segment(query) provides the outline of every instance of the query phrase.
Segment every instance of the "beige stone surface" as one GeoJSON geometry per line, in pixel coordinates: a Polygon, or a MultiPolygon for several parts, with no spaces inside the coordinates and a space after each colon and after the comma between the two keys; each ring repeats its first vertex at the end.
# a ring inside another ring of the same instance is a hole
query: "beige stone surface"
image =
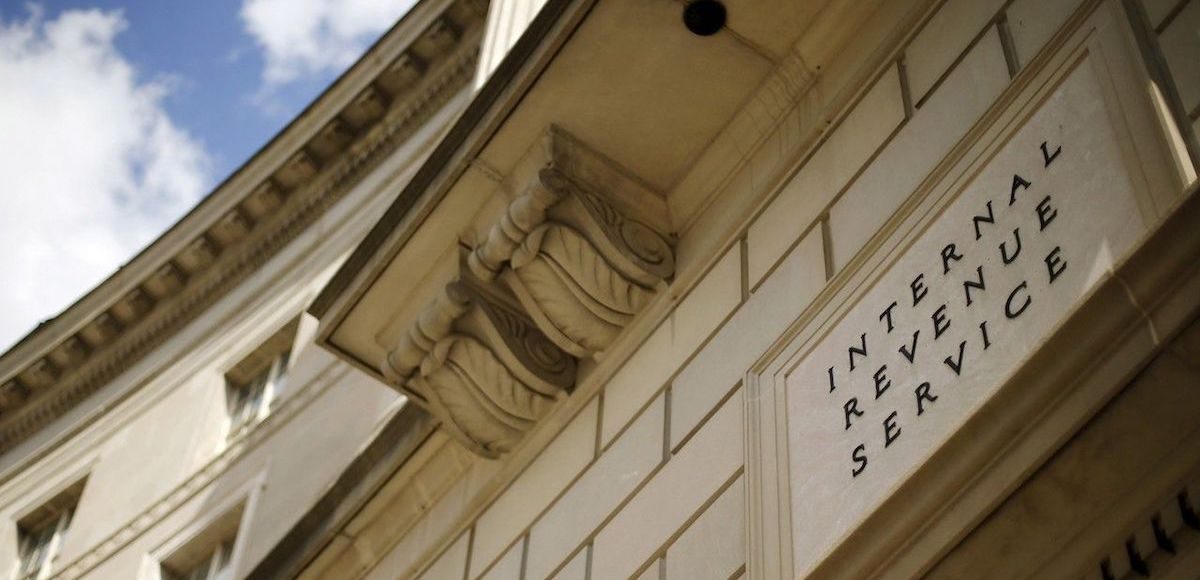
{"type": "Polygon", "coordinates": [[[833,263],[836,270],[840,270],[916,188],[990,105],[1009,82],[1008,72],[998,34],[993,27],[951,72],[947,78],[833,207],[830,213],[833,263]]]}
{"type": "MultiPolygon", "coordinates": [[[[369,580],[393,579],[413,572],[412,568],[420,563],[427,554],[432,551],[465,515],[470,503],[484,483],[499,467],[497,462],[476,459],[470,469],[442,495],[423,518],[397,542],[389,547],[376,564],[363,577],[369,580]]],[[[466,574],[465,562],[460,572],[466,574]]],[[[373,558],[381,555],[371,554],[373,558]]]]}
{"type": "Polygon", "coordinates": [[[605,391],[601,437],[602,445],[606,445],[666,382],[741,301],[741,250],[735,246],[726,252],[718,262],[680,303],[670,317],[661,324],[607,384],[605,391]]]}
{"type": "Polygon", "coordinates": [[[1045,44],[1061,27],[1068,17],[1072,15],[1081,3],[1081,0],[1057,0],[1053,2],[1042,2],[1035,0],[1015,0],[1009,7],[1007,11],[1008,20],[1018,61],[1021,67],[1026,66],[1037,54],[1045,44]]]}
{"type": "Polygon", "coordinates": [[[1200,105],[1200,2],[1191,0],[1159,36],[1160,45],[1179,93],[1185,109],[1189,114],[1197,110],[1200,105]]]}
{"type": "Polygon", "coordinates": [[[660,580],[662,577],[662,562],[661,558],[655,560],[640,574],[636,578],[636,580],[660,580]]]}
{"type": "Polygon", "coordinates": [[[553,580],[587,580],[588,576],[588,550],[585,546],[564,566],[553,576],[553,580]]]}
{"type": "Polygon", "coordinates": [[[921,103],[931,88],[965,50],[973,39],[982,31],[1005,3],[1001,0],[949,0],[943,4],[912,41],[905,52],[905,66],[908,74],[911,97],[914,103],[921,103]]]}
{"type": "Polygon", "coordinates": [[[564,561],[601,523],[661,462],[665,414],[664,397],[660,395],[569,489],[533,526],[530,531],[526,576],[532,578],[544,578],[564,561]]]}
{"type": "Polygon", "coordinates": [[[747,233],[749,284],[756,287],[766,274],[826,208],[829,203],[845,186],[904,118],[904,109],[897,70],[892,66],[874,85],[791,180],[784,186],[777,196],[752,223],[747,233]]]}
{"type": "Polygon", "coordinates": [[[666,579],[710,580],[726,580],[745,563],[746,549],[745,477],[741,476],[723,492],[673,544],[666,552],[666,579]]]}
{"type": "Polygon", "coordinates": [[[1144,231],[1135,194],[1106,106],[1097,70],[1084,61],[963,188],[961,192],[878,278],[846,314],[830,323],[832,331],[801,353],[786,378],[795,573],[806,574],[866,514],[873,510],[897,484],[919,467],[987,398],[1144,231]],[[968,305],[963,284],[977,277],[977,266],[984,272],[986,291],[974,291],[968,305]],[[980,238],[976,239],[973,217],[985,213],[988,201],[993,205],[995,224],[980,223],[980,238]],[[1065,267],[1052,282],[1047,258],[1064,260],[1065,267]],[[1045,202],[1055,217],[1043,226],[1037,207],[1045,202]],[[917,388],[928,381],[934,401],[920,399],[917,388]],[[1048,167],[1040,146],[1045,141],[1050,152],[1061,149],[1048,167]],[[949,242],[962,260],[941,259],[949,242]],[[891,333],[882,314],[894,300],[891,333]],[[919,336],[911,363],[900,348],[912,350],[912,334],[919,336]],[[1014,229],[1022,235],[1021,254],[1015,254],[1014,229]],[[920,276],[920,298],[914,306],[913,282],[920,276]],[[1031,184],[1017,187],[1014,199],[1015,174],[1031,184]],[[866,342],[865,356],[848,350],[866,342]],[[833,367],[836,389],[831,391],[828,368],[833,367]],[[948,326],[935,330],[940,311],[948,326]],[[1003,260],[1001,243],[1009,250],[1011,261],[1003,260]],[[987,339],[978,325],[987,322],[987,339]]]}
{"type": "Polygon", "coordinates": [[[448,549],[424,572],[419,576],[417,580],[460,580],[463,576],[467,561],[470,536],[469,532],[464,532],[458,539],[454,541],[448,549]]]}
{"type": "Polygon", "coordinates": [[[671,448],[675,448],[742,378],[750,367],[799,315],[825,285],[825,256],[819,229],[809,233],[738,310],[729,321],[679,374],[671,387],[671,448]]]}
{"type": "MultiPolygon", "coordinates": [[[[521,580],[523,557],[525,540],[523,536],[509,548],[494,564],[488,571],[479,577],[480,580],[521,580]]],[[[471,566],[477,566],[474,552],[471,556],[471,566]]],[[[476,540],[480,539],[478,526],[475,535],[476,540]]],[[[475,574],[468,574],[469,579],[475,574]]]]}
{"type": "Polygon", "coordinates": [[[695,437],[676,454],[616,515],[594,538],[592,578],[596,580],[624,579],[634,572],[698,511],[701,507],[743,465],[743,401],[740,390],[702,427],[695,437]]]}
{"type": "Polygon", "coordinates": [[[593,399],[563,430],[510,486],[476,521],[476,536],[472,550],[471,576],[476,576],[496,558],[550,503],[591,461],[594,456],[598,401],[593,399]]]}

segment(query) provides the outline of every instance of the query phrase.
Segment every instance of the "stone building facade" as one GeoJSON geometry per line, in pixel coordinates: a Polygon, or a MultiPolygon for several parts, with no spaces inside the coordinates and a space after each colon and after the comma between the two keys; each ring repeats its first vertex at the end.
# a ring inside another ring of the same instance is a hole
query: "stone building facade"
{"type": "Polygon", "coordinates": [[[124,270],[0,358],[0,515],[0,559],[15,569],[40,548],[50,564],[40,578],[173,578],[204,568],[198,577],[434,580],[784,578],[1197,578],[1200,569],[1200,87],[1200,0],[778,0],[707,2],[592,0],[423,0],[286,131],[124,270]]]}

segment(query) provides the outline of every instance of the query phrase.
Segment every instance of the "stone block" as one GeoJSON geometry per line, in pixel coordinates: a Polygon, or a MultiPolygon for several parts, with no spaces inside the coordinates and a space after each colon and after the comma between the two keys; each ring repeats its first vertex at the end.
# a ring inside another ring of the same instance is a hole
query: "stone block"
{"type": "Polygon", "coordinates": [[[671,446],[676,447],[737,383],[749,368],[802,312],[825,285],[823,244],[819,229],[807,235],[739,309],[725,326],[679,374],[673,383],[671,403],[671,446]]]}
{"type": "Polygon", "coordinates": [[[531,524],[535,517],[543,511],[593,459],[599,400],[593,399],[487,509],[476,521],[477,532],[473,547],[470,576],[475,577],[495,560],[507,546],[531,524]]]}
{"type": "Polygon", "coordinates": [[[466,567],[469,537],[469,532],[464,532],[425,572],[420,575],[419,580],[460,580],[466,567]]]}
{"type": "Polygon", "coordinates": [[[816,219],[903,120],[905,115],[897,69],[893,66],[874,85],[791,180],[750,226],[747,234],[749,279],[751,287],[756,287],[770,269],[816,219]]]}
{"type": "Polygon", "coordinates": [[[743,400],[740,390],[696,434],[613,518],[596,536],[593,545],[592,579],[597,580],[624,579],[634,573],[698,511],[743,464],[743,400]]]}
{"type": "Polygon", "coordinates": [[[833,207],[830,213],[834,270],[840,270],[914,191],[1007,86],[1009,79],[1007,67],[998,34],[994,28],[979,41],[924,104],[833,207]]]}
{"type": "Polygon", "coordinates": [[[735,246],[726,252],[718,262],[680,303],[670,317],[661,324],[611,379],[605,389],[601,437],[602,445],[606,445],[670,378],[741,301],[741,250],[735,246]]]}
{"type": "Polygon", "coordinates": [[[666,553],[666,575],[667,579],[712,580],[726,580],[745,563],[746,528],[745,497],[745,476],[741,476],[679,537],[666,553]]]}
{"type": "Polygon", "coordinates": [[[586,548],[581,550],[561,569],[553,576],[553,580],[587,580],[588,576],[588,551],[586,548]]]}
{"type": "Polygon", "coordinates": [[[1051,2],[1032,0],[1015,0],[1008,8],[1007,16],[1019,65],[1023,67],[1033,59],[1045,44],[1059,29],[1066,20],[1079,6],[1081,0],[1058,0],[1051,2]]]}
{"type": "MultiPolygon", "coordinates": [[[[526,538],[521,538],[510,547],[498,561],[483,575],[479,576],[479,580],[521,580],[523,554],[526,538]]],[[[474,553],[472,556],[471,568],[480,567],[477,563],[474,553]]],[[[475,541],[477,546],[480,539],[479,532],[477,527],[475,541]]]]}
{"type": "Polygon", "coordinates": [[[905,53],[905,62],[913,103],[920,103],[937,81],[946,72],[972,41],[988,24],[1004,5],[1003,0],[950,0],[943,4],[912,41],[905,53]]]}
{"type": "Polygon", "coordinates": [[[660,396],[598,459],[562,497],[531,527],[525,576],[532,578],[544,578],[563,562],[604,520],[621,502],[625,500],[662,461],[665,412],[664,396],[660,396]]]}

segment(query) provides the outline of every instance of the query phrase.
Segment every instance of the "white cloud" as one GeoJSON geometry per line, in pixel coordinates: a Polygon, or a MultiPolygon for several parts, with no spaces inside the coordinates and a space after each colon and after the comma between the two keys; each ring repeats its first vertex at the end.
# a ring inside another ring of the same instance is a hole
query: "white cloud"
{"type": "Polygon", "coordinates": [[[372,41],[396,22],[413,4],[415,0],[244,0],[241,12],[242,24],[263,52],[265,64],[263,78],[268,87],[275,87],[301,78],[324,73],[341,71],[355,61],[372,41]]]}
{"type": "Polygon", "coordinates": [[[14,342],[44,318],[51,317],[92,288],[195,204],[210,182],[211,160],[201,144],[174,124],[161,105],[170,85],[167,79],[143,81],[112,44],[126,25],[120,12],[70,10],[49,21],[35,5],[26,18],[0,22],[0,166],[0,268],[5,280],[0,286],[0,349],[14,342]]]}

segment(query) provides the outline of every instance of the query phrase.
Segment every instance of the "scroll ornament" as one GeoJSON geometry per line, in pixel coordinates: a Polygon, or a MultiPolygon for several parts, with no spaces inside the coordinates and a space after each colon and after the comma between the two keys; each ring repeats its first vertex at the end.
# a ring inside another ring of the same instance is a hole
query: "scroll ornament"
{"type": "Polygon", "coordinates": [[[507,209],[501,219],[467,258],[470,271],[484,281],[499,279],[510,288],[535,323],[555,345],[576,357],[595,356],[604,351],[674,272],[674,252],[665,238],[646,224],[626,216],[602,198],[583,187],[551,166],[540,171],[536,180],[507,209]]]}
{"type": "Polygon", "coordinates": [[[450,433],[474,453],[493,458],[510,451],[559,398],[565,397],[575,378],[576,361],[554,345],[516,308],[486,290],[463,281],[457,281],[448,285],[403,336],[396,347],[387,354],[381,366],[385,377],[394,385],[441,420],[450,433]]]}

